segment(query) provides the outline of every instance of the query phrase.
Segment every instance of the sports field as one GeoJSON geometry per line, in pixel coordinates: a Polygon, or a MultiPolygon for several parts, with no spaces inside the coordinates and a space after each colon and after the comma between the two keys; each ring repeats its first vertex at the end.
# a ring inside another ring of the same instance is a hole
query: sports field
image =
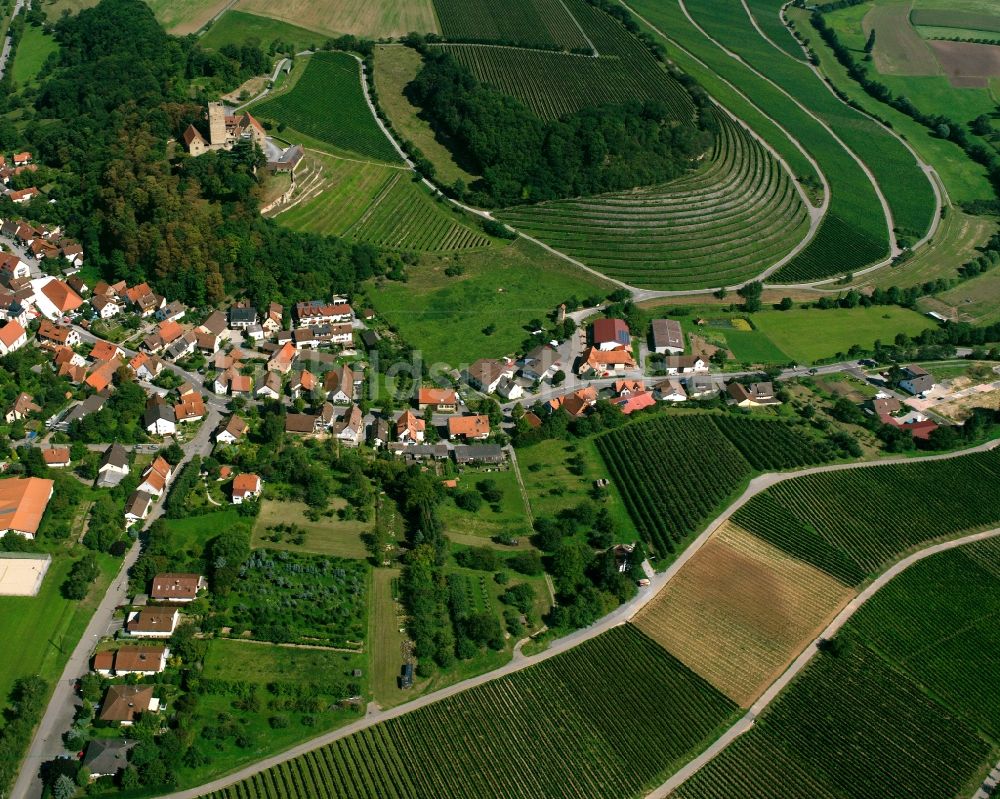
{"type": "Polygon", "coordinates": [[[36,555],[12,553],[0,553],[0,596],[35,596],[40,589],[46,573],[51,563],[51,555],[36,555]]]}
{"type": "Polygon", "coordinates": [[[853,592],[834,578],[792,557],[730,523],[719,530],[680,571],[664,590],[634,618],[634,623],[686,665],[742,706],[748,706],[777,676],[834,615],[853,592]]]}
{"type": "Polygon", "coordinates": [[[268,0],[238,0],[235,8],[240,11],[276,19],[326,35],[349,34],[367,38],[400,37],[411,31],[421,33],[436,33],[440,30],[431,0],[382,0],[378,3],[367,0],[291,0],[281,3],[275,3],[268,0]]]}
{"type": "Polygon", "coordinates": [[[934,325],[933,320],[914,311],[894,306],[874,306],[869,308],[835,309],[828,311],[812,309],[798,309],[787,311],[763,311],[752,316],[753,325],[768,337],[782,351],[800,363],[809,363],[847,353],[851,346],[856,344],[869,349],[877,339],[890,343],[896,334],[902,332],[913,336],[934,325]]]}

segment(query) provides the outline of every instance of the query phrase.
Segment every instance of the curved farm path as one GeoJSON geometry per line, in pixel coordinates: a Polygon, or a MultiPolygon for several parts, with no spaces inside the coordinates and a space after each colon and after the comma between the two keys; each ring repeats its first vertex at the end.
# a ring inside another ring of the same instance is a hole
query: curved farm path
{"type": "MultiPolygon", "coordinates": [[[[329,744],[384,721],[395,718],[532,666],[571,649],[628,621],[657,596],[660,592],[730,516],[758,493],[779,482],[801,476],[818,473],[893,464],[945,460],[990,450],[1000,445],[999,439],[971,448],[945,454],[916,458],[895,458],[869,462],[834,464],[781,473],[767,473],[754,478],[742,495],[729,506],[698,535],[666,570],[650,577],[650,586],[589,627],[578,630],[554,641],[545,651],[529,656],[522,654],[523,640],[515,646],[512,660],[498,669],[464,680],[385,711],[372,702],[363,718],[200,786],[163,795],[156,799],[198,799],[206,794],[222,789],[267,769],[329,744]]],[[[811,654],[799,666],[804,654],[757,701],[750,711],[705,752],[677,774],[685,774],[691,764],[698,764],[696,770],[753,723],[750,713],[759,713],[808,660],[811,654]]],[[[918,558],[977,538],[968,537],[933,546],[899,562],[884,574],[896,574],[918,558]]],[[[999,529],[975,535],[982,537],[1000,533],[999,529]]],[[[654,797],[666,796],[660,793],[669,782],[655,790],[654,797]]],[[[841,619],[839,614],[830,627],[841,619]]],[[[649,574],[648,562],[644,567],[649,574]]]]}
{"type": "Polygon", "coordinates": [[[972,543],[1000,536],[1000,528],[995,528],[927,547],[899,561],[879,576],[843,608],[834,619],[798,657],[780,677],[763,693],[744,715],[704,752],[686,765],[658,788],[646,795],[646,799],[664,799],[726,748],[737,738],[753,727],[755,720],[787,686],[808,664],[818,651],[819,641],[833,637],[860,608],[888,583],[912,565],[936,554],[972,543]]]}
{"type": "Polygon", "coordinates": [[[760,26],[746,0],[741,0],[741,4],[751,23],[759,35],[779,53],[797,63],[805,63],[834,98],[841,104],[867,118],[877,125],[886,133],[897,140],[910,154],[929,182],[935,198],[935,206],[930,226],[923,237],[914,244],[911,250],[917,250],[933,237],[940,223],[942,205],[946,202],[950,205],[939,176],[933,166],[924,161],[908,141],[863,109],[848,105],[835,91],[829,78],[815,65],[808,59],[808,51],[799,38],[787,19],[786,10],[791,3],[787,2],[780,7],[778,15],[780,20],[806,57],[803,61],[796,59],[776,43],[770,37],[760,26]]]}

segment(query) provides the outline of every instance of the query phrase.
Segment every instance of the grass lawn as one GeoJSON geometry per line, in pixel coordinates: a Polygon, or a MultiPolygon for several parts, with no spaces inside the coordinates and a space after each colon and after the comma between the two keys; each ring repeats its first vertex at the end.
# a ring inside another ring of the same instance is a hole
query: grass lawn
{"type": "Polygon", "coordinates": [[[577,269],[529,242],[518,241],[502,248],[445,256],[425,255],[418,266],[407,269],[408,282],[381,281],[370,288],[369,297],[376,310],[398,329],[404,339],[422,348],[422,356],[427,364],[443,362],[455,367],[472,362],[479,358],[513,353],[528,337],[527,322],[534,318],[544,318],[571,294],[580,297],[610,291],[611,285],[577,269]],[[464,268],[463,274],[448,278],[443,272],[451,264],[464,268]],[[490,324],[496,328],[491,336],[483,332],[490,324]]]}
{"type": "Polygon", "coordinates": [[[472,512],[461,509],[450,498],[439,507],[441,519],[447,530],[463,534],[488,538],[499,535],[506,535],[522,538],[531,534],[530,526],[525,516],[524,505],[513,470],[488,472],[475,469],[467,469],[459,475],[458,491],[475,491],[476,482],[483,480],[493,480],[503,495],[501,501],[497,504],[498,512],[485,502],[478,511],[472,512]]]}
{"type": "Polygon", "coordinates": [[[782,311],[764,311],[753,315],[752,320],[757,329],[768,336],[781,350],[800,363],[808,363],[846,353],[855,343],[869,349],[877,338],[890,343],[898,332],[914,335],[934,325],[932,320],[914,311],[893,306],[873,307],[867,308],[819,310],[814,309],[782,311]]]}
{"type": "Polygon", "coordinates": [[[266,0],[239,0],[236,7],[243,11],[277,19],[323,33],[332,35],[346,33],[368,38],[401,37],[412,31],[426,33],[440,30],[431,0],[384,0],[374,3],[369,0],[287,0],[281,4],[266,0]]]}
{"type": "Polygon", "coordinates": [[[769,338],[758,330],[744,331],[732,329],[722,330],[707,328],[713,332],[722,334],[735,359],[743,363],[753,364],[772,363],[784,363],[789,361],[790,357],[783,351],[769,338]]]}
{"type": "Polygon", "coordinates": [[[402,137],[410,140],[434,164],[438,180],[449,185],[460,179],[468,185],[478,177],[463,169],[457,164],[448,148],[438,141],[429,124],[418,116],[419,108],[410,102],[403,93],[405,87],[416,75],[422,65],[422,58],[413,48],[399,45],[378,45],[375,55],[374,81],[378,94],[378,104],[402,137]]]}
{"type": "Polygon", "coordinates": [[[415,688],[407,690],[399,688],[398,681],[404,661],[404,646],[408,639],[405,633],[400,631],[404,624],[402,607],[395,602],[393,584],[399,577],[400,569],[378,568],[373,570],[369,618],[369,639],[371,678],[371,688],[376,702],[383,707],[392,707],[408,700],[421,691],[421,684],[427,681],[415,679],[415,688]]]}
{"type": "MultiPolygon", "coordinates": [[[[372,530],[373,522],[365,522],[324,517],[314,522],[306,517],[307,506],[303,503],[292,501],[264,500],[254,528],[251,546],[330,555],[348,558],[365,558],[368,554],[361,538],[362,533],[372,530]],[[299,546],[284,536],[277,542],[269,540],[267,528],[277,524],[296,524],[305,531],[305,542],[299,546]]],[[[347,506],[346,500],[336,497],[331,504],[334,511],[347,506]]]]}
{"type": "Polygon", "coordinates": [[[22,85],[33,80],[50,54],[56,52],[58,45],[52,36],[44,33],[41,27],[35,27],[28,25],[25,29],[21,40],[18,45],[11,70],[11,75],[16,84],[22,85]]]}
{"type": "MultiPolygon", "coordinates": [[[[575,506],[588,497],[595,480],[609,477],[592,439],[572,441],[548,440],[517,450],[517,457],[534,517],[555,516],[561,510],[575,506]],[[583,456],[582,475],[570,473],[568,461],[577,453],[583,456]]],[[[606,503],[622,542],[635,541],[635,527],[613,482],[606,490],[606,503]]]]}
{"type": "Polygon", "coordinates": [[[121,560],[103,554],[98,557],[101,573],[83,601],[67,600],[62,597],[60,589],[74,561],[63,549],[53,554],[53,560],[37,595],[33,597],[0,597],[0,641],[11,656],[16,648],[16,657],[0,658],[0,710],[5,708],[12,685],[19,677],[38,674],[51,683],[58,679],[70,654],[76,645],[97,605],[120,566],[121,560]]]}
{"type": "MultiPolygon", "coordinates": [[[[178,555],[184,555],[195,561],[201,561],[207,542],[218,535],[237,526],[249,527],[250,520],[240,516],[234,508],[230,507],[220,511],[178,519],[164,520],[178,545],[178,555]]],[[[201,487],[197,485],[196,490],[200,491],[201,487]]]]}
{"type": "Polygon", "coordinates": [[[267,49],[273,41],[277,40],[288,46],[288,52],[297,52],[307,49],[315,49],[323,44],[326,37],[308,29],[277,20],[233,10],[229,10],[209,28],[200,40],[201,46],[210,49],[218,49],[227,44],[241,45],[255,42],[267,49]]]}
{"type": "Polygon", "coordinates": [[[1000,320],[1000,269],[994,269],[962,283],[935,297],[959,314],[960,319],[974,322],[976,324],[987,324],[1000,320]]]}

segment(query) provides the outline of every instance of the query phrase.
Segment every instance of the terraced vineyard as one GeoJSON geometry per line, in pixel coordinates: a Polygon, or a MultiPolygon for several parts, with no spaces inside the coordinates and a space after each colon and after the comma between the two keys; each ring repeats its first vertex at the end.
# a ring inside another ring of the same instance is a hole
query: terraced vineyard
{"type": "Polygon", "coordinates": [[[310,152],[306,169],[299,172],[300,193],[289,207],[276,217],[280,223],[297,230],[335,235],[392,249],[439,252],[470,249],[489,246],[491,240],[481,232],[460,222],[447,207],[436,202],[419,186],[414,184],[408,171],[374,163],[351,160],[310,152]]]}
{"type": "MultiPolygon", "coordinates": [[[[831,187],[828,215],[840,219],[845,226],[839,230],[829,229],[823,235],[823,228],[798,257],[771,278],[776,283],[792,277],[792,272],[808,275],[801,279],[816,280],[860,269],[888,255],[888,226],[872,185],[860,167],[824,128],[777,88],[712,42],[687,18],[678,0],[629,0],[628,5],[660,31],[651,34],[669,48],[682,68],[714,89],[721,77],[731,82],[761,111],[783,126],[816,160],[831,187]]],[[[775,138],[774,145],[785,152],[790,145],[775,138]]],[[[817,83],[808,92],[827,91],[817,83]]],[[[757,35],[752,31],[742,34],[745,39],[757,35]]],[[[794,66],[794,61],[775,51],[782,58],[794,66]]]]}
{"type": "Polygon", "coordinates": [[[660,780],[711,738],[736,709],[732,703],[629,624],[623,625],[542,663],[372,727],[211,795],[211,799],[312,799],[319,796],[335,799],[410,799],[417,796],[444,799],[515,796],[525,799],[598,799],[635,796],[660,780]]]}
{"type": "Polygon", "coordinates": [[[1000,522],[1000,449],[948,459],[805,475],[779,483],[753,498],[732,516],[734,523],[798,557],[849,583],[858,583],[913,546],[938,538],[1000,522]]]}
{"type": "Polygon", "coordinates": [[[274,119],[301,133],[339,148],[391,163],[397,163],[401,160],[389,141],[379,128],[365,101],[360,80],[360,66],[352,56],[341,52],[318,52],[310,57],[304,72],[292,90],[273,99],[266,99],[252,107],[253,114],[264,119],[274,119]]]}
{"type": "Polygon", "coordinates": [[[755,277],[787,255],[806,235],[809,216],[789,174],[747,131],[726,117],[720,117],[720,132],[708,166],[694,173],[658,187],[511,209],[501,215],[504,220],[584,263],[630,285],[658,289],[681,289],[734,284],[755,277]]]}
{"type": "Polygon", "coordinates": [[[777,457],[787,466],[812,464],[825,460],[821,448],[781,422],[745,420],[742,425],[716,424],[716,416],[704,414],[678,417],[661,416],[625,426],[596,438],[597,446],[639,531],[661,557],[673,551],[689,535],[697,530],[755,470],[729,437],[746,437],[756,440],[780,453],[777,457]]]}
{"type": "Polygon", "coordinates": [[[456,41],[493,42],[569,50],[591,51],[590,44],[577,23],[560,0],[514,0],[500,4],[482,0],[435,0],[434,4],[444,38],[456,41]]]}
{"type": "Polygon", "coordinates": [[[994,540],[935,555],[911,567],[880,590],[842,630],[840,654],[820,655],[749,730],[670,795],[676,799],[726,799],[733,796],[752,796],[759,799],[867,799],[892,796],[929,797],[972,796],[976,775],[993,763],[1000,706],[997,691],[1000,650],[995,633],[995,619],[1000,610],[1000,546],[994,540]]]}

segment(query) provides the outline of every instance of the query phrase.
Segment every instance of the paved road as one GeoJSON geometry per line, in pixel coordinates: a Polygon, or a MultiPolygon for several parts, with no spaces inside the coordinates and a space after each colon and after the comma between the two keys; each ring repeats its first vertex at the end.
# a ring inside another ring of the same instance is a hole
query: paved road
{"type": "MultiPolygon", "coordinates": [[[[10,55],[11,49],[11,39],[8,31],[4,38],[2,50],[0,50],[0,79],[4,75],[10,55]]],[[[11,17],[12,21],[20,12],[25,5],[25,0],[17,0],[13,9],[11,17]]]]}
{"type": "MultiPolygon", "coordinates": [[[[651,585],[640,590],[637,596],[591,626],[574,632],[553,642],[547,650],[532,656],[524,656],[519,646],[515,648],[513,660],[501,668],[463,681],[389,710],[376,709],[372,705],[364,718],[201,786],[165,795],[158,799],[192,799],[223,788],[273,766],[333,742],[385,720],[391,719],[539,663],[576,646],[628,621],[659,593],[708,540],[712,533],[753,496],[778,482],[802,475],[895,463],[913,462],[914,459],[895,458],[881,461],[830,465],[783,473],[763,475],[751,481],[744,494],[718,516],[706,528],[665,571],[651,575],[651,585]]],[[[999,440],[962,451],[927,457],[919,460],[942,460],[991,449],[1000,444],[999,440]]],[[[717,748],[709,748],[709,752],[722,750],[724,743],[717,748]]],[[[946,543],[937,547],[950,548],[946,543]]],[[[649,574],[648,563],[643,566],[649,574]]]]}
{"type": "Polygon", "coordinates": [[[276,64],[268,83],[259,94],[235,108],[234,112],[240,111],[246,108],[252,104],[264,98],[273,90],[274,84],[282,67],[288,62],[288,58],[281,58],[276,64]]]}
{"type": "Polygon", "coordinates": [[[701,755],[688,763],[658,788],[646,795],[646,799],[664,799],[726,748],[734,740],[752,728],[756,718],[775,700],[788,685],[808,664],[818,651],[819,641],[833,637],[866,602],[894,578],[914,564],[929,557],[954,548],[995,537],[1000,535],[1000,527],[928,547],[899,561],[876,579],[844,607],[834,619],[791,665],[758,699],[745,714],[701,755]]]}
{"type": "MultiPolygon", "coordinates": [[[[44,787],[37,774],[42,763],[60,756],[75,754],[67,751],[62,742],[62,734],[71,727],[75,709],[79,702],[74,691],[75,682],[89,671],[89,662],[95,643],[113,628],[113,615],[116,607],[127,602],[128,571],[138,558],[141,550],[141,541],[136,541],[126,554],[120,569],[92,617],[83,635],[72,653],[54,690],[21,768],[10,799],[40,799],[44,787]]],[[[180,465],[184,465],[195,455],[205,456],[211,452],[211,433],[218,424],[219,416],[215,409],[210,408],[205,421],[195,438],[185,445],[185,455],[180,465]]],[[[143,529],[147,529],[163,512],[163,504],[161,500],[152,511],[143,529]]]]}

